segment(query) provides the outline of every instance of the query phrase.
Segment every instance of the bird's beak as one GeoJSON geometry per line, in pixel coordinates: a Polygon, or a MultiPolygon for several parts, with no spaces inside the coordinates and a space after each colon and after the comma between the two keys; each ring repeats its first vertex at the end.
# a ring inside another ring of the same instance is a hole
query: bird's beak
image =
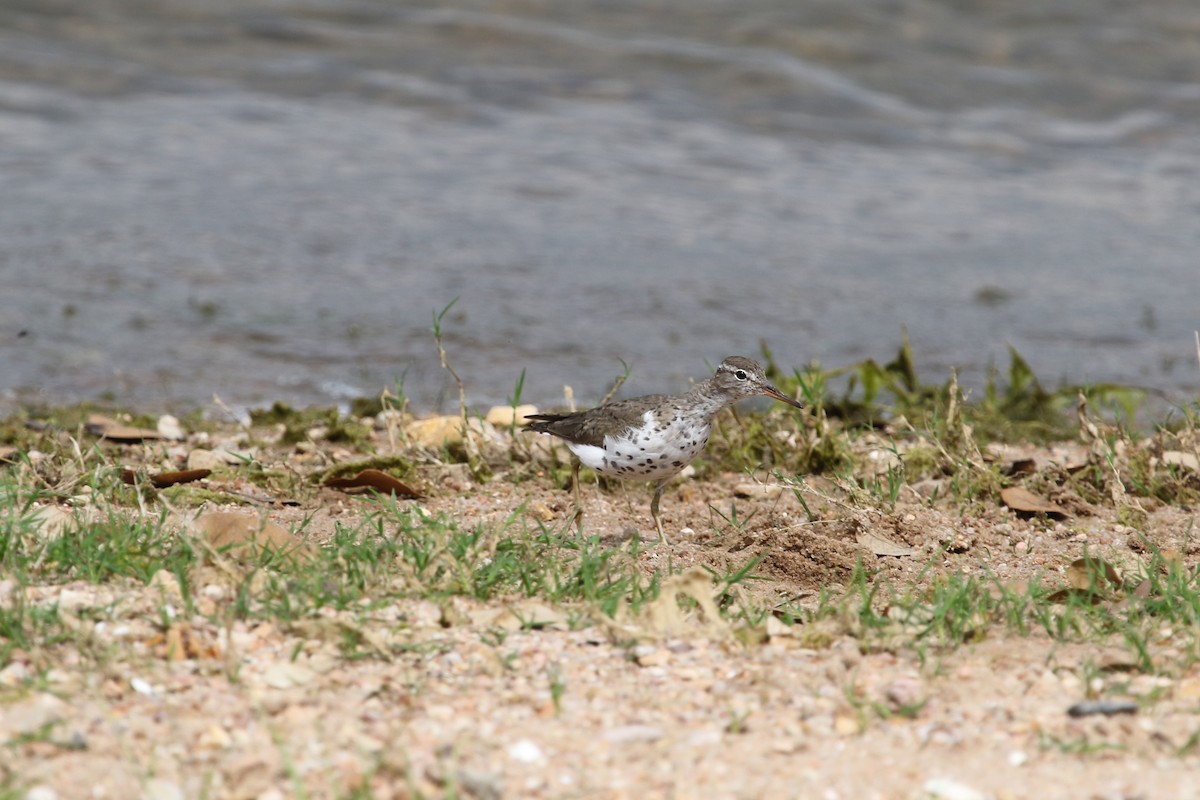
{"type": "Polygon", "coordinates": [[[802,403],[784,394],[770,384],[765,384],[762,388],[762,393],[768,396],[797,408],[804,408],[802,403]]]}

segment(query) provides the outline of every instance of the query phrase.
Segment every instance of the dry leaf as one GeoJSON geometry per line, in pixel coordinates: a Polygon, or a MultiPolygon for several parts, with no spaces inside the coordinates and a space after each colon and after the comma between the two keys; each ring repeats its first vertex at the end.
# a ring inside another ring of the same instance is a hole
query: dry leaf
{"type": "Polygon", "coordinates": [[[157,430],[128,426],[103,415],[93,413],[88,415],[85,425],[86,430],[90,433],[105,439],[118,442],[135,442],[150,439],[156,440],[165,438],[157,430]]]}
{"type": "Polygon", "coordinates": [[[415,498],[420,498],[421,494],[403,482],[387,473],[376,469],[366,469],[351,477],[340,477],[330,478],[325,481],[326,486],[345,491],[373,489],[383,495],[394,494],[398,497],[415,498]]]}
{"type": "Polygon", "coordinates": [[[859,545],[869,550],[874,554],[880,556],[894,556],[898,557],[915,555],[917,551],[910,547],[895,542],[887,538],[868,530],[859,530],[856,537],[859,545]]]}
{"type": "Polygon", "coordinates": [[[1099,593],[1071,588],[1064,588],[1056,591],[1047,596],[1046,600],[1049,602],[1059,604],[1067,602],[1070,598],[1076,598],[1087,602],[1094,606],[1104,602],[1104,598],[1099,593]]]}
{"type": "Polygon", "coordinates": [[[1007,487],[1001,491],[1001,498],[1005,505],[1017,512],[1032,514],[1042,514],[1064,518],[1070,515],[1065,509],[1021,487],[1007,487]]]}
{"type": "Polygon", "coordinates": [[[1077,559],[1069,565],[1066,572],[1067,582],[1071,588],[1081,591],[1105,591],[1110,588],[1115,589],[1120,588],[1123,582],[1119,573],[1112,565],[1098,558],[1085,557],[1077,559]]]}
{"type": "Polygon", "coordinates": [[[19,449],[14,446],[0,446],[0,462],[11,463],[16,463],[16,459],[14,457],[17,453],[19,449]]]}
{"type": "MultiPolygon", "coordinates": [[[[148,474],[144,476],[155,488],[163,488],[179,484],[192,482],[208,477],[212,471],[208,469],[191,469],[187,470],[148,474]]],[[[121,473],[121,479],[124,483],[133,485],[137,483],[138,475],[133,469],[123,469],[121,473]]]]}

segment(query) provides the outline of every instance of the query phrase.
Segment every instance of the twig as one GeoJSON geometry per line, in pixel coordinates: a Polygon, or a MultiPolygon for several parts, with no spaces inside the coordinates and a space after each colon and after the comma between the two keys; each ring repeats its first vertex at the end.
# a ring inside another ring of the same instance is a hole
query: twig
{"type": "Polygon", "coordinates": [[[441,367],[447,371],[454,379],[458,389],[460,408],[460,416],[465,427],[467,420],[467,408],[464,382],[449,363],[444,349],[441,328],[441,321],[451,308],[457,303],[459,298],[455,298],[439,312],[433,312],[433,330],[441,367]]]}
{"type": "Polygon", "coordinates": [[[625,371],[616,378],[612,386],[606,395],[600,401],[599,405],[607,404],[621,387],[627,379],[631,373],[631,368],[623,359],[619,359],[625,371]]]}

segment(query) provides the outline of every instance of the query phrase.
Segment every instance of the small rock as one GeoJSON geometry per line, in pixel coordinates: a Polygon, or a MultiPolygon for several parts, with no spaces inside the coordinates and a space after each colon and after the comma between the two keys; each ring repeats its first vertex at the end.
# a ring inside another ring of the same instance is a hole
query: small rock
{"type": "Polygon", "coordinates": [[[228,732],[222,727],[214,723],[208,726],[199,736],[197,740],[197,745],[201,748],[217,750],[222,750],[226,749],[232,745],[232,738],[228,732]]]}
{"type": "Polygon", "coordinates": [[[178,785],[171,781],[159,778],[152,778],[146,781],[142,791],[142,800],[184,800],[184,793],[178,785]]]}
{"type": "Polygon", "coordinates": [[[425,447],[434,448],[439,448],[462,441],[462,419],[458,416],[440,416],[425,419],[415,420],[406,426],[405,431],[408,438],[425,447]]]}
{"type": "Polygon", "coordinates": [[[177,418],[169,414],[160,416],[157,422],[156,428],[160,436],[166,439],[177,441],[182,441],[186,436],[177,418]]]}
{"type": "Polygon", "coordinates": [[[65,611],[78,611],[82,609],[95,607],[103,604],[97,591],[93,589],[83,588],[72,588],[68,587],[59,591],[57,599],[58,609],[65,611]]]}
{"type": "Polygon", "coordinates": [[[490,409],[485,416],[485,420],[498,428],[507,428],[514,424],[521,426],[527,424],[529,416],[538,413],[537,407],[531,404],[525,404],[514,407],[510,406],[495,406],[490,409]]]}
{"type": "Polygon", "coordinates": [[[532,764],[543,760],[545,757],[544,753],[540,746],[528,739],[522,739],[509,746],[508,751],[508,755],[514,760],[524,764],[532,764]]]}
{"type": "Polygon", "coordinates": [[[55,790],[46,786],[36,786],[29,789],[23,796],[23,800],[58,800],[58,796],[55,790]]]}
{"type": "Polygon", "coordinates": [[[890,708],[894,711],[899,711],[905,709],[913,709],[923,701],[922,683],[915,677],[900,677],[888,683],[884,688],[884,696],[890,708]]]}
{"type": "Polygon", "coordinates": [[[225,464],[235,466],[244,465],[254,460],[257,456],[257,449],[253,448],[245,450],[229,450],[227,445],[213,451],[216,456],[224,461],[225,464]]]}
{"type": "Polygon", "coordinates": [[[743,498],[768,500],[778,498],[783,491],[783,487],[779,485],[771,485],[748,482],[738,483],[734,488],[734,492],[735,496],[743,498]]]}
{"type": "Polygon", "coordinates": [[[795,635],[795,631],[793,630],[793,626],[787,624],[774,616],[769,616],[766,621],[765,627],[767,635],[771,638],[784,637],[791,637],[795,635]]]}
{"type": "Polygon", "coordinates": [[[467,795],[478,800],[501,800],[503,793],[503,783],[500,777],[492,773],[466,768],[460,768],[457,773],[458,783],[467,795]]]}
{"type": "Polygon", "coordinates": [[[220,456],[209,450],[201,448],[196,448],[189,452],[187,458],[187,466],[188,470],[197,469],[217,470],[225,466],[225,460],[220,456]]]}
{"type": "Polygon", "coordinates": [[[952,779],[946,778],[935,778],[927,781],[923,787],[925,793],[939,800],[987,800],[987,796],[982,792],[952,779]]]}
{"type": "Polygon", "coordinates": [[[673,654],[668,650],[660,648],[653,645],[645,644],[634,647],[633,654],[635,659],[639,665],[645,667],[662,666],[670,662],[673,654]]]}
{"type": "Polygon", "coordinates": [[[182,592],[178,577],[174,574],[164,569],[159,569],[152,577],[150,583],[150,587],[157,590],[162,598],[166,600],[178,603],[182,602],[182,592]]]}
{"type": "Polygon", "coordinates": [[[152,696],[154,692],[153,686],[145,680],[139,677],[135,677],[130,680],[130,686],[138,693],[147,696],[152,696]]]}
{"type": "Polygon", "coordinates": [[[1182,678],[1175,687],[1174,694],[1175,698],[1180,700],[1191,701],[1200,699],[1200,677],[1192,676],[1182,678]]]}
{"type": "Polygon", "coordinates": [[[0,671],[0,686],[14,687],[26,681],[30,676],[30,671],[24,662],[14,661],[0,671]]]}
{"type": "Polygon", "coordinates": [[[847,736],[857,734],[861,728],[861,723],[858,716],[847,711],[843,711],[834,715],[833,726],[835,732],[842,736],[847,736]]]}
{"type": "Polygon", "coordinates": [[[283,689],[306,685],[314,680],[316,676],[314,672],[303,665],[290,661],[272,663],[263,674],[263,682],[272,688],[283,689]]]}
{"type": "Polygon", "coordinates": [[[724,733],[721,729],[713,727],[703,727],[686,736],[681,742],[682,746],[695,747],[708,747],[720,744],[724,737],[724,733]]]}
{"type": "Polygon", "coordinates": [[[272,766],[263,756],[253,752],[246,752],[234,760],[226,769],[226,780],[230,796],[243,797],[258,797],[270,788],[270,784],[274,770],[272,766]]]}
{"type": "Polygon", "coordinates": [[[633,742],[651,742],[662,738],[663,732],[661,728],[649,725],[626,725],[607,730],[602,733],[602,737],[607,741],[614,744],[621,744],[633,742]]]}
{"type": "Polygon", "coordinates": [[[910,489],[920,496],[927,499],[945,494],[945,481],[941,479],[928,478],[916,482],[910,485],[910,489]]]}
{"type": "Polygon", "coordinates": [[[1162,463],[1169,465],[1181,466],[1193,472],[1200,472],[1200,458],[1194,453],[1178,451],[1167,451],[1162,454],[1162,463]]]}
{"type": "Polygon", "coordinates": [[[39,693],[0,710],[0,728],[9,738],[35,733],[49,725],[61,722],[65,717],[67,707],[65,702],[48,693],[39,693]]]}

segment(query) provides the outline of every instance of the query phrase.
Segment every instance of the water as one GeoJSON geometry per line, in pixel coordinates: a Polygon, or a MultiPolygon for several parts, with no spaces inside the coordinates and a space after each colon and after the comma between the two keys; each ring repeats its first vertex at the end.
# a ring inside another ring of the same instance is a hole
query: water
{"type": "Polygon", "coordinates": [[[505,401],[525,369],[524,399],[553,405],[569,382],[583,404],[596,399],[629,361],[632,391],[676,390],[728,354],[755,354],[764,339],[785,366],[891,358],[906,329],[924,378],[942,381],[953,366],[974,386],[1016,346],[1045,382],[1134,382],[1176,400],[1196,397],[1200,376],[1192,335],[1200,320],[1200,7],[1173,2],[793,2],[406,3],[279,0],[269,3],[112,0],[85,3],[0,0],[0,405],[100,398],[149,410],[188,410],[218,395],[231,405],[337,403],[403,381],[418,408],[453,405],[454,388],[437,364],[431,314],[459,298],[443,322],[448,353],[476,405],[505,401]]]}

